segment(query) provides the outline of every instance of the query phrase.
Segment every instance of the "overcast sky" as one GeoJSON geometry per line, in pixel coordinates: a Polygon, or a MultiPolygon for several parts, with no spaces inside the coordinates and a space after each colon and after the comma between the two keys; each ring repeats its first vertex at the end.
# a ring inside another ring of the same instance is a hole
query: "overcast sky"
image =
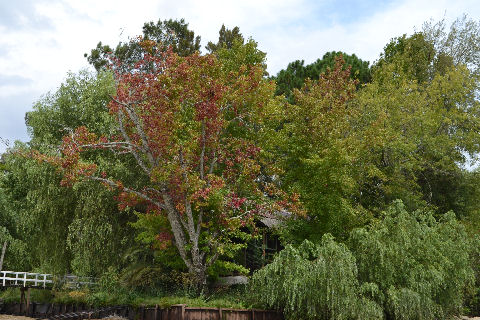
{"type": "MultiPolygon", "coordinates": [[[[57,88],[65,78],[68,71],[76,72],[88,66],[83,54],[94,48],[99,41],[115,46],[119,41],[123,41],[140,34],[143,22],[185,18],[190,28],[202,37],[202,46],[218,39],[218,32],[223,22],[229,29],[238,26],[245,37],[251,37],[258,42],[261,50],[267,53],[268,72],[275,74],[290,62],[301,58],[308,64],[322,56],[325,52],[333,50],[354,53],[364,60],[375,61],[384,46],[391,38],[420,29],[423,22],[433,18],[438,21],[444,17],[450,22],[465,13],[475,20],[480,20],[480,0],[439,0],[433,1],[411,0],[386,1],[368,0],[351,1],[315,0],[196,0],[21,0],[0,0],[0,98],[0,138],[7,140],[12,144],[14,140],[29,141],[23,116],[42,95],[57,88]]],[[[5,145],[0,142],[0,152],[5,151],[5,145]]]]}

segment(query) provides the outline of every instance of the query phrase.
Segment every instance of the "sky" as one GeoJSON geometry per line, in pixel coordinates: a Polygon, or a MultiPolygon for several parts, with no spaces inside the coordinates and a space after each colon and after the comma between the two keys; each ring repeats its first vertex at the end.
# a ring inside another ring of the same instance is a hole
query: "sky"
{"type": "Polygon", "coordinates": [[[177,0],[173,1],[154,0],[0,0],[0,153],[5,151],[7,144],[12,145],[15,140],[29,141],[24,119],[25,115],[42,96],[57,89],[65,79],[68,72],[77,72],[83,68],[91,68],[84,57],[99,41],[112,46],[141,34],[143,23],[152,21],[184,18],[196,35],[201,35],[203,48],[209,40],[216,42],[221,24],[231,29],[237,25],[245,38],[252,37],[267,54],[268,72],[273,75],[295,60],[304,60],[308,64],[323,56],[326,52],[334,50],[356,55],[363,60],[374,62],[389,39],[404,34],[410,34],[421,29],[422,23],[431,19],[438,21],[445,18],[447,25],[465,13],[474,20],[480,20],[480,0],[438,0],[434,1],[414,0],[361,0],[357,1],[309,0],[177,0]]]}

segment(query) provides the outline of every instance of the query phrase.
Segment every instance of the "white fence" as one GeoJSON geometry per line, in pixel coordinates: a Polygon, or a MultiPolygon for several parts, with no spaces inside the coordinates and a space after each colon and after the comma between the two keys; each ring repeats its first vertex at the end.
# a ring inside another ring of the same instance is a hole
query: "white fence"
{"type": "MultiPolygon", "coordinates": [[[[53,285],[54,281],[54,276],[50,274],[6,271],[0,271],[0,285],[4,287],[6,286],[29,287],[40,287],[45,288],[53,285]]],[[[56,279],[59,283],[69,288],[77,288],[83,286],[90,286],[95,285],[94,279],[86,277],[79,277],[72,275],[68,275],[61,278],[56,279]]]]}
{"type": "Polygon", "coordinates": [[[32,286],[45,288],[47,286],[53,283],[53,275],[49,274],[44,274],[23,272],[1,271],[0,274],[0,283],[4,286],[20,286],[27,287],[32,286]]]}

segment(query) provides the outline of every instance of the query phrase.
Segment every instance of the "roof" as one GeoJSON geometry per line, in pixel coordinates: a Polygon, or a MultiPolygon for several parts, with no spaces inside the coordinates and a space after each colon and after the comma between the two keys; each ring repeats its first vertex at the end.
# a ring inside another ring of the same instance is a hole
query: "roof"
{"type": "Polygon", "coordinates": [[[266,227],[271,228],[277,227],[283,224],[285,220],[291,216],[291,213],[285,210],[281,210],[283,211],[277,211],[272,214],[268,216],[263,216],[260,220],[266,227]]]}

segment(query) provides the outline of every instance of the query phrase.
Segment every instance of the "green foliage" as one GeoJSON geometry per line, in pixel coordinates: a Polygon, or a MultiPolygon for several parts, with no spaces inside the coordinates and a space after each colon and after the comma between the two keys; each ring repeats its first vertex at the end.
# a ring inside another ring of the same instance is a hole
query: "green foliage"
{"type": "Polygon", "coordinates": [[[282,310],[287,319],[382,319],[382,310],[378,305],[366,297],[362,296],[357,278],[357,269],[354,257],[345,245],[336,243],[330,235],[325,235],[318,246],[306,240],[297,248],[290,245],[280,252],[273,262],[262,269],[254,273],[250,286],[252,294],[251,299],[264,307],[282,310]]]}
{"type": "Polygon", "coordinates": [[[369,141],[364,140],[364,133],[354,123],[361,113],[352,103],[356,95],[356,81],[350,78],[349,70],[343,70],[343,61],[338,58],[334,69],[322,75],[318,81],[307,80],[302,90],[294,89],[296,104],[292,105],[280,102],[277,110],[281,120],[270,125],[278,128],[271,133],[272,141],[268,147],[277,163],[283,171],[277,178],[285,191],[298,193],[307,211],[308,218],[292,220],[283,235],[286,240],[300,242],[304,239],[317,240],[325,233],[331,233],[337,237],[345,238],[353,227],[363,225],[368,216],[351,197],[358,187],[357,180],[364,168],[357,155],[369,141]]]}
{"type": "Polygon", "coordinates": [[[283,310],[287,317],[293,319],[383,319],[384,314],[389,319],[446,319],[461,311],[464,294],[473,284],[474,273],[470,260],[473,246],[462,224],[457,221],[452,213],[445,214],[438,222],[431,213],[418,211],[410,214],[405,209],[401,201],[396,201],[383,215],[382,219],[367,228],[356,229],[351,232],[348,246],[336,243],[330,235],[324,235],[318,246],[306,241],[297,248],[290,245],[280,252],[273,262],[254,274],[251,284],[254,299],[260,302],[262,306],[283,310]]]}
{"type": "Polygon", "coordinates": [[[113,121],[106,108],[111,96],[114,92],[114,83],[112,74],[108,72],[100,72],[96,75],[86,70],[82,70],[77,74],[69,73],[64,83],[62,83],[56,92],[47,94],[34,104],[33,111],[27,112],[25,117],[28,131],[31,137],[30,145],[36,148],[44,147],[48,146],[55,147],[59,145],[63,136],[79,126],[83,125],[100,135],[108,134],[112,131],[113,121]]]}
{"type": "MultiPolygon", "coordinates": [[[[31,260],[26,243],[19,237],[19,218],[14,212],[8,198],[8,193],[0,183],[0,249],[1,251],[5,243],[7,244],[5,255],[2,268],[4,270],[27,270],[30,268],[31,260]]],[[[0,182],[4,179],[7,172],[0,171],[0,182]]]]}
{"type": "Polygon", "coordinates": [[[226,28],[223,23],[219,33],[219,38],[216,44],[210,41],[207,45],[206,48],[211,54],[223,48],[227,49],[231,49],[233,46],[235,41],[244,42],[244,39],[238,27],[235,27],[231,30],[226,28]]]}
{"type": "Polygon", "coordinates": [[[376,302],[383,307],[388,317],[392,319],[443,319],[460,313],[465,289],[472,285],[474,275],[470,262],[470,256],[472,245],[462,224],[457,221],[453,213],[447,213],[438,221],[428,212],[419,211],[408,213],[401,201],[396,201],[384,214],[382,219],[368,228],[353,230],[348,244],[357,262],[359,283],[375,283],[379,290],[373,297],[376,302]]]}
{"type": "MultiPolygon", "coordinates": [[[[164,21],[158,20],[156,24],[153,21],[144,23],[143,30],[143,39],[154,41],[158,46],[159,52],[163,52],[169,47],[175,52],[181,56],[189,56],[200,50],[200,36],[195,36],[194,32],[188,29],[188,24],[184,19],[176,20],[169,19],[164,21]]],[[[90,55],[84,54],[90,64],[94,66],[97,71],[104,70],[109,62],[109,55],[112,54],[118,59],[131,67],[137,62],[142,59],[143,55],[141,46],[135,40],[127,43],[119,42],[114,51],[109,45],[103,45],[101,41],[97,45],[97,47],[91,50],[90,55]]]]}
{"type": "MultiPolygon", "coordinates": [[[[113,88],[113,79],[111,74],[107,72],[92,73],[83,70],[77,74],[69,74],[66,80],[55,93],[46,95],[34,105],[34,110],[26,115],[28,130],[32,137],[29,147],[19,144],[7,154],[3,156],[5,170],[0,179],[1,188],[5,198],[11,222],[16,227],[13,236],[22,241],[28,249],[28,266],[24,265],[20,270],[38,268],[43,272],[51,272],[57,274],[73,272],[79,275],[100,275],[109,265],[121,263],[121,253],[133,242],[134,236],[128,224],[133,218],[128,212],[120,212],[114,199],[115,193],[96,184],[86,181],[71,188],[61,187],[62,176],[54,167],[25,156],[36,148],[53,155],[63,136],[73,128],[82,124],[100,135],[112,133],[112,119],[106,108],[113,88]]],[[[111,168],[120,175],[126,175],[133,179],[138,179],[127,163],[114,162],[104,154],[96,156],[103,168],[111,168]]],[[[14,257],[21,258],[20,254],[14,257]]],[[[14,247],[10,247],[7,253],[14,247]]]]}
{"type": "Polygon", "coordinates": [[[70,216],[72,203],[74,199],[70,190],[59,187],[60,177],[50,165],[38,164],[35,160],[27,159],[13,153],[4,157],[9,172],[2,178],[2,185],[8,198],[12,214],[17,220],[18,238],[25,242],[28,253],[32,266],[40,267],[47,272],[57,273],[61,274],[67,271],[70,258],[70,253],[65,244],[68,232],[68,225],[71,220],[70,216]]]}
{"type": "MultiPolygon", "coordinates": [[[[467,163],[466,153],[474,158],[479,149],[479,138],[474,129],[479,126],[479,103],[475,98],[479,83],[476,77],[463,65],[449,67],[444,73],[435,72],[431,75],[430,65],[419,63],[415,66],[410,55],[422,51],[410,49],[409,54],[401,53],[395,55],[392,62],[379,64],[375,70],[373,82],[359,92],[355,107],[363,111],[355,124],[363,133],[368,142],[358,155],[365,169],[363,174],[358,180],[361,187],[356,197],[363,206],[377,212],[393,199],[401,198],[410,210],[425,205],[440,209],[444,212],[454,209],[459,216],[469,215],[461,203],[463,197],[455,198],[467,182],[464,178],[469,175],[458,165],[467,163]],[[409,66],[405,70],[402,66],[409,66]]],[[[417,37],[404,42],[417,41],[417,37]]]]}
{"type": "MultiPolygon", "coordinates": [[[[467,161],[467,154],[473,159],[477,159],[480,143],[478,134],[480,107],[477,97],[479,84],[477,75],[462,63],[449,63],[441,54],[429,36],[423,33],[417,33],[409,37],[405,36],[395,39],[385,47],[385,51],[373,70],[373,80],[359,90],[353,91],[352,81],[339,75],[335,68],[317,81],[307,81],[301,91],[293,90],[295,105],[273,102],[270,140],[266,139],[273,156],[282,169],[277,180],[284,190],[297,192],[306,209],[308,218],[291,220],[283,234],[285,240],[299,243],[305,238],[318,241],[324,233],[330,232],[338,238],[345,239],[352,228],[363,225],[382,211],[395,199],[402,199],[409,210],[428,207],[442,214],[453,209],[458,217],[466,217],[478,211],[477,176],[461,168],[467,161]],[[440,69],[438,59],[444,59],[440,69]]],[[[475,32],[471,30],[471,37],[475,38],[475,32]]]]}
{"type": "Polygon", "coordinates": [[[235,73],[239,70],[243,70],[245,72],[252,66],[260,66],[266,74],[266,54],[258,49],[258,44],[253,39],[249,39],[245,44],[242,38],[235,38],[230,46],[222,46],[215,51],[215,55],[222,61],[223,69],[226,74],[235,73]]]}
{"type": "MultiPolygon", "coordinates": [[[[5,157],[9,171],[2,181],[11,206],[12,215],[17,218],[18,238],[23,242],[31,264],[27,266],[18,266],[19,270],[27,270],[31,267],[39,268],[44,272],[51,272],[57,274],[64,274],[71,270],[75,273],[81,275],[95,275],[101,273],[103,269],[112,264],[119,263],[121,257],[118,252],[124,250],[132,241],[134,236],[127,225],[130,219],[127,213],[120,213],[113,198],[114,194],[98,185],[87,182],[72,189],[60,186],[61,176],[52,166],[12,154],[5,157]]],[[[9,255],[14,250],[14,246],[9,246],[6,259],[7,267],[10,260],[9,255]]],[[[19,254],[12,258],[19,259],[23,255],[19,254]]]]}
{"type": "MultiPolygon", "coordinates": [[[[98,287],[87,289],[64,291],[56,291],[31,289],[31,301],[39,303],[78,304],[85,304],[97,307],[103,306],[122,305],[127,305],[135,307],[152,307],[157,305],[161,308],[166,308],[178,304],[185,304],[190,307],[232,308],[241,309],[251,307],[245,302],[246,290],[242,285],[241,287],[226,289],[219,289],[210,296],[204,296],[195,298],[178,293],[158,294],[149,294],[129,289],[113,291],[98,287]]],[[[20,302],[21,293],[19,288],[7,288],[0,293],[0,300],[6,303],[15,302],[20,302]]]]}
{"type": "Polygon", "coordinates": [[[248,275],[249,274],[249,270],[243,266],[230,261],[218,260],[217,260],[213,266],[209,269],[209,276],[215,279],[221,276],[229,275],[234,274],[248,275]]]}
{"type": "Polygon", "coordinates": [[[445,23],[445,19],[435,22],[431,20],[425,23],[422,28],[422,32],[427,40],[434,45],[435,50],[437,54],[434,62],[438,71],[443,69],[450,64],[459,65],[465,65],[474,73],[478,74],[480,70],[480,23],[470,18],[466,13],[452,23],[448,32],[445,23]]]}
{"type": "Polygon", "coordinates": [[[403,36],[392,39],[390,43],[385,46],[384,51],[381,55],[380,59],[376,63],[374,67],[374,72],[386,64],[392,64],[395,66],[396,70],[422,83],[432,79],[436,70],[432,67],[434,66],[435,52],[434,44],[426,40],[424,33],[416,33],[408,38],[405,34],[403,36]]]}
{"type": "Polygon", "coordinates": [[[304,85],[306,79],[316,80],[320,79],[320,75],[335,67],[335,62],[337,57],[342,56],[345,62],[344,68],[351,67],[350,75],[353,79],[357,79],[362,85],[371,81],[371,73],[368,61],[363,61],[356,56],[355,54],[349,55],[345,53],[332,51],[325,53],[323,57],[308,65],[304,66],[304,61],[297,60],[288,64],[287,68],[278,72],[275,78],[277,85],[275,95],[284,95],[290,103],[295,103],[295,98],[293,93],[293,89],[301,89],[304,85]]]}
{"type": "MultiPolygon", "coordinates": [[[[39,303],[51,303],[54,298],[54,294],[52,291],[39,289],[30,289],[30,297],[32,301],[39,303]]],[[[20,288],[4,288],[0,294],[0,300],[5,303],[9,303],[20,302],[21,294],[20,288]]]]}

